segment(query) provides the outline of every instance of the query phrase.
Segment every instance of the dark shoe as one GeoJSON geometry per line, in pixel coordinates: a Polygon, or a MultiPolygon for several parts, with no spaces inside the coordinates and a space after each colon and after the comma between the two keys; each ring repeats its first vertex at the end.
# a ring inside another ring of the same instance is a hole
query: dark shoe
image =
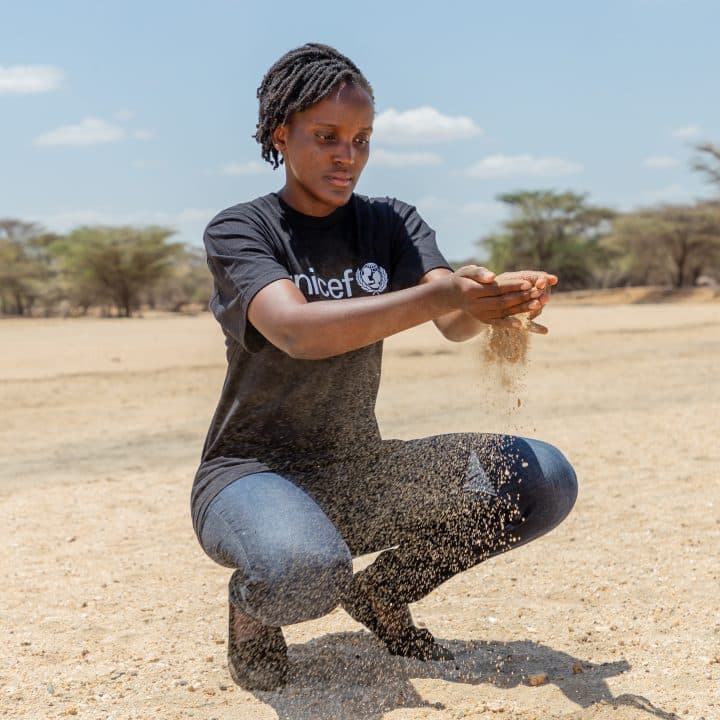
{"type": "Polygon", "coordinates": [[[342,606],[352,618],[366,627],[385,644],[391,654],[425,661],[432,660],[453,660],[454,657],[450,651],[439,644],[428,630],[415,627],[409,608],[405,604],[394,607],[381,604],[363,584],[361,573],[355,576],[349,592],[342,602],[342,606]]]}
{"type": "Polygon", "coordinates": [[[263,625],[238,609],[230,601],[229,608],[228,660],[229,671],[234,683],[247,690],[274,690],[284,684],[288,667],[287,646],[280,628],[263,625]]]}
{"type": "Polygon", "coordinates": [[[449,661],[454,660],[454,656],[450,650],[439,644],[428,630],[412,626],[404,629],[398,637],[383,640],[391,654],[417,659],[423,661],[449,661]]]}

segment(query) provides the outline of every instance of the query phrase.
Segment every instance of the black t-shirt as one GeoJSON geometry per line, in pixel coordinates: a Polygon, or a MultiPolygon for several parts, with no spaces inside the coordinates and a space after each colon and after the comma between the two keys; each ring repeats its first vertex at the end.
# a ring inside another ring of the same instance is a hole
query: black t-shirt
{"type": "Polygon", "coordinates": [[[196,531],[201,527],[206,508],[217,493],[236,478],[262,471],[291,472],[294,467],[322,466],[323,460],[340,458],[380,441],[374,409],[380,378],[382,342],[323,360],[295,360],[268,342],[247,319],[247,307],[257,292],[278,279],[291,279],[309,302],[374,295],[413,286],[431,269],[450,266],[436,247],[435,234],[412,207],[395,199],[353,196],[347,204],[325,217],[310,217],[293,210],[274,193],[220,212],[209,224],[203,237],[215,286],[210,305],[226,336],[228,368],[218,407],[212,420],[192,491],[192,515],[196,531]]]}

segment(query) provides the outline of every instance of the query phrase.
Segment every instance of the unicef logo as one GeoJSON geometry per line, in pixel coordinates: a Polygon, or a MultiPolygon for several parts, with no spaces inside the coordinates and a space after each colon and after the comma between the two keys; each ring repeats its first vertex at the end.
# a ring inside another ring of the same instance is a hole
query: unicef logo
{"type": "Polygon", "coordinates": [[[386,270],[375,263],[369,262],[356,271],[356,280],[358,284],[365,292],[373,294],[378,294],[382,292],[386,289],[388,282],[388,278],[386,270]]]}

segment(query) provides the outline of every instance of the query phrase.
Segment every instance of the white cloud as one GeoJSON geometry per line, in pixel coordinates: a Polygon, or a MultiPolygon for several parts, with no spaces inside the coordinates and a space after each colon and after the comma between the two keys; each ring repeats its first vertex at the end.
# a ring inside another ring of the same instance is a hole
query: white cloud
{"type": "Polygon", "coordinates": [[[373,149],[370,156],[372,165],[378,166],[402,168],[403,167],[413,167],[433,165],[437,165],[442,162],[442,158],[438,155],[434,153],[411,152],[407,153],[390,151],[380,148],[378,149],[373,149]]]}
{"type": "Polygon", "coordinates": [[[471,118],[466,116],[452,116],[444,115],[429,105],[401,112],[391,108],[379,114],[374,121],[373,138],[377,141],[393,144],[426,144],[464,139],[482,134],[483,130],[475,124],[471,118]]]}
{"type": "Polygon", "coordinates": [[[468,176],[483,179],[488,179],[534,177],[559,177],[574,174],[582,171],[583,165],[560,158],[552,157],[537,157],[527,154],[513,156],[499,155],[489,156],[470,166],[465,171],[468,176]]]}
{"type": "Polygon", "coordinates": [[[155,137],[155,133],[153,130],[145,129],[140,129],[132,132],[132,137],[135,139],[145,141],[149,140],[155,137]]]}
{"type": "Polygon", "coordinates": [[[702,132],[701,128],[696,125],[691,124],[686,126],[685,126],[674,129],[671,133],[673,137],[681,139],[690,139],[698,137],[702,132]]]}
{"type": "Polygon", "coordinates": [[[126,135],[125,129],[112,125],[101,119],[92,117],[86,117],[79,124],[61,127],[43,134],[34,139],[34,143],[38,145],[60,145],[83,146],[115,142],[123,139],[126,135]]]}
{"type": "Polygon", "coordinates": [[[221,169],[220,174],[244,176],[265,174],[272,171],[271,165],[265,162],[255,160],[243,162],[233,162],[226,165],[221,169]]]}
{"type": "Polygon", "coordinates": [[[664,169],[678,166],[680,163],[678,159],[668,156],[649,156],[642,162],[646,167],[654,169],[664,169]]]}
{"type": "Polygon", "coordinates": [[[33,94],[46,92],[58,89],[61,85],[64,77],[63,71],[56,67],[47,65],[26,65],[0,66],[0,94],[33,94]]]}

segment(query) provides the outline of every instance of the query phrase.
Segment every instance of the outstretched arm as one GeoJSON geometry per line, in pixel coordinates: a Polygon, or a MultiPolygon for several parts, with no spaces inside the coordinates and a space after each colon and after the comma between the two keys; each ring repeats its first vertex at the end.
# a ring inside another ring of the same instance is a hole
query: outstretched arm
{"type": "Polygon", "coordinates": [[[526,313],[541,309],[538,298],[541,294],[531,281],[522,277],[496,277],[484,268],[469,266],[454,272],[447,270],[414,287],[370,297],[325,300],[309,303],[292,282],[284,279],[270,283],[256,294],[248,307],[248,320],[267,340],[290,356],[301,359],[322,359],[360,348],[401,331],[457,311],[468,315],[476,321],[487,323],[520,313],[526,313]]]}

